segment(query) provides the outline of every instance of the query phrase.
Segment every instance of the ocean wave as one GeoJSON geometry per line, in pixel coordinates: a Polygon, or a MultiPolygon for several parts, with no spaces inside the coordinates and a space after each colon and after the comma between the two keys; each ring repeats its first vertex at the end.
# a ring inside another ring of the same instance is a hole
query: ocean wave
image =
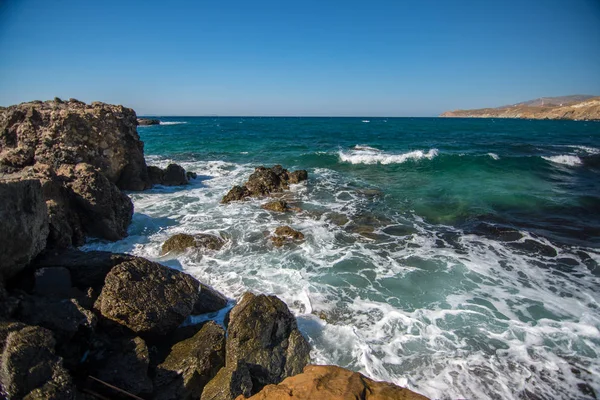
{"type": "Polygon", "coordinates": [[[595,155],[600,154],[600,149],[592,147],[580,145],[568,145],[570,146],[565,146],[567,147],[576,149],[577,152],[584,152],[591,155],[595,155]]]}
{"type": "Polygon", "coordinates": [[[187,124],[187,122],[185,121],[162,121],[161,120],[160,125],[172,125],[187,124]]]}
{"type": "Polygon", "coordinates": [[[578,166],[582,164],[582,163],[581,159],[577,156],[571,155],[558,155],[556,156],[542,156],[542,158],[546,160],[554,163],[566,165],[571,166],[578,166]]]}
{"type": "Polygon", "coordinates": [[[348,152],[340,151],[338,153],[340,161],[355,164],[400,164],[410,160],[416,161],[424,158],[430,160],[438,155],[438,149],[431,149],[427,152],[419,150],[398,154],[391,154],[383,152],[377,149],[371,148],[367,146],[355,146],[354,150],[348,152]]]}
{"type": "Polygon", "coordinates": [[[499,160],[500,157],[497,154],[493,153],[489,152],[491,153],[487,153],[487,155],[491,157],[491,158],[495,160],[499,160]]]}

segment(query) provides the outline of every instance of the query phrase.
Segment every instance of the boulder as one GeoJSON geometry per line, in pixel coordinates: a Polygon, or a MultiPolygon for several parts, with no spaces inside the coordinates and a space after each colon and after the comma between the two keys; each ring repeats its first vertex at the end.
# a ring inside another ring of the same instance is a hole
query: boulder
{"type": "Polygon", "coordinates": [[[151,393],[153,388],[152,382],[148,375],[148,371],[150,359],[149,351],[144,340],[139,337],[130,338],[124,337],[113,342],[102,362],[102,366],[94,368],[94,376],[103,381],[135,395],[147,395],[151,393]]]}
{"type": "Polygon", "coordinates": [[[229,321],[226,353],[228,367],[237,366],[239,361],[247,364],[251,375],[254,394],[268,384],[276,384],[287,377],[300,373],[309,360],[310,345],[298,330],[296,320],[285,304],[275,296],[257,295],[247,292],[236,306],[231,311],[229,321]]]}
{"type": "Polygon", "coordinates": [[[223,309],[227,305],[228,301],[224,295],[207,285],[200,283],[200,291],[197,298],[193,308],[192,314],[196,315],[213,312],[223,309]]]}
{"type": "Polygon", "coordinates": [[[188,184],[189,177],[184,168],[176,164],[169,164],[166,169],[162,169],[158,167],[154,166],[148,166],[148,175],[150,180],[153,185],[175,186],[186,185],[188,184]]]}
{"type": "Polygon", "coordinates": [[[115,266],[108,274],[101,292],[96,302],[95,307],[104,317],[128,328],[139,335],[159,336],[164,335],[174,330],[190,315],[197,297],[199,284],[197,280],[187,274],[141,258],[136,258],[115,266]]]}
{"type": "Polygon", "coordinates": [[[289,188],[289,184],[299,183],[308,179],[308,175],[306,171],[302,170],[291,172],[285,169],[280,165],[276,165],[270,169],[263,166],[257,167],[244,186],[234,186],[223,198],[221,203],[225,204],[230,202],[243,200],[249,197],[259,197],[266,196],[272,193],[279,192],[289,188]]]}
{"type": "MultiPolygon", "coordinates": [[[[305,368],[303,373],[286,379],[278,385],[269,385],[257,394],[247,400],[310,400],[314,399],[325,400],[345,400],[350,399],[373,400],[428,400],[427,398],[409,390],[387,382],[378,382],[370,379],[361,374],[336,366],[309,365],[305,368]]],[[[245,400],[245,396],[240,396],[236,400],[245,400]]]]}
{"type": "Polygon", "coordinates": [[[161,249],[161,253],[164,254],[171,252],[175,252],[176,253],[185,251],[188,248],[195,248],[207,250],[220,250],[226,242],[222,239],[214,235],[206,234],[197,234],[193,235],[181,233],[174,235],[165,241],[161,249]]]}
{"type": "Polygon", "coordinates": [[[0,231],[0,243],[2,243],[2,251],[0,251],[0,279],[10,278],[22,269],[45,248],[49,231],[47,211],[40,182],[36,180],[1,180],[0,185],[0,220],[2,224],[0,231]]]}
{"type": "Polygon", "coordinates": [[[217,374],[205,387],[202,393],[201,400],[232,400],[241,395],[246,396],[250,396],[252,392],[252,380],[246,363],[239,361],[237,365],[222,368],[217,374]]]}
{"type": "Polygon", "coordinates": [[[212,321],[205,324],[199,332],[191,338],[178,343],[172,347],[171,351],[163,363],[158,366],[156,371],[154,399],[158,400],[199,399],[205,386],[225,364],[225,332],[219,325],[212,321]]]}
{"type": "Polygon", "coordinates": [[[271,238],[275,246],[280,247],[287,243],[290,243],[294,241],[300,241],[304,240],[304,235],[300,232],[288,226],[281,226],[276,229],[274,234],[271,238]]]}
{"type": "Polygon", "coordinates": [[[0,359],[0,385],[3,389],[4,394],[10,399],[51,399],[70,400],[76,398],[76,390],[68,373],[62,365],[62,359],[56,355],[54,349],[55,343],[52,333],[47,329],[36,326],[25,326],[18,323],[6,336],[5,342],[0,359]]]}
{"type": "Polygon", "coordinates": [[[89,105],[73,99],[67,102],[61,101],[31,102],[0,109],[0,172],[14,172],[35,164],[45,164],[56,168],[60,165],[86,163],[98,168],[112,183],[125,190],[143,190],[150,187],[143,152],[143,145],[137,132],[137,119],[134,111],[128,108],[96,102],[89,105]]]}
{"type": "Polygon", "coordinates": [[[138,118],[137,120],[137,124],[141,126],[160,125],[161,120],[156,119],[138,118]]]}
{"type": "Polygon", "coordinates": [[[260,207],[263,208],[263,209],[276,212],[285,212],[289,209],[288,206],[287,202],[286,202],[282,200],[277,200],[275,201],[267,202],[260,207]]]}

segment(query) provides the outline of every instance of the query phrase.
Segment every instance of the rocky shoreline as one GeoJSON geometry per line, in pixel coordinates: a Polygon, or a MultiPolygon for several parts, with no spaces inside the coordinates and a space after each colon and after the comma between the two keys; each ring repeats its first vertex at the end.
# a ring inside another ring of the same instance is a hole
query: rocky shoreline
{"type": "MultiPolygon", "coordinates": [[[[66,101],[57,98],[52,101],[24,103],[0,109],[0,244],[0,399],[196,399],[364,399],[425,399],[420,395],[386,382],[375,382],[359,374],[335,366],[310,366],[310,344],[298,330],[296,320],[284,302],[274,296],[247,292],[236,303],[190,275],[140,257],[96,251],[84,252],[77,249],[89,236],[115,241],[126,237],[133,213],[133,204],[125,191],[144,191],[155,185],[184,185],[195,176],[174,163],[163,169],[146,165],[135,112],[128,108],[96,102],[89,105],[74,99],[66,101]],[[206,314],[208,322],[192,325],[190,317],[206,314]],[[226,313],[223,325],[211,320],[218,313],[226,313]]],[[[222,199],[224,203],[281,192],[309,178],[306,171],[288,171],[278,165],[272,168],[258,167],[243,186],[236,186],[222,199]]],[[[225,240],[199,232],[194,235],[176,235],[163,244],[163,253],[186,251],[191,247],[201,251],[218,251],[225,240]]],[[[303,239],[302,233],[287,227],[278,228],[271,240],[278,246],[303,239]]],[[[277,212],[293,211],[283,200],[265,204],[265,208],[277,212]]]]}

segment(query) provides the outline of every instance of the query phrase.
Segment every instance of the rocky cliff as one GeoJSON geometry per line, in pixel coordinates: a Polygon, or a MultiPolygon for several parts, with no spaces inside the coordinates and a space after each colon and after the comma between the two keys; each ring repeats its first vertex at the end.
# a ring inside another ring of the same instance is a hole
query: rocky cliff
{"type": "Polygon", "coordinates": [[[440,117],[481,118],[514,118],[519,119],[586,120],[600,120],[600,97],[595,97],[588,99],[568,104],[560,103],[553,101],[542,103],[540,101],[519,103],[511,106],[506,106],[495,108],[488,108],[468,110],[462,110],[448,111],[441,114],[440,117]]]}

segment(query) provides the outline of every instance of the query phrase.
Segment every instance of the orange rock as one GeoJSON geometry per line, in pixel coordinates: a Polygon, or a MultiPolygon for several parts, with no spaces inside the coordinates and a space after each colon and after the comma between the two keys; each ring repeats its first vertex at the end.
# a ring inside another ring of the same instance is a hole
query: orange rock
{"type": "MultiPolygon", "coordinates": [[[[247,400],[369,400],[428,400],[426,397],[387,382],[378,382],[370,379],[361,374],[336,366],[307,365],[304,369],[303,373],[287,378],[277,385],[269,385],[247,400]]],[[[241,395],[235,400],[246,400],[245,396],[241,395]]]]}

